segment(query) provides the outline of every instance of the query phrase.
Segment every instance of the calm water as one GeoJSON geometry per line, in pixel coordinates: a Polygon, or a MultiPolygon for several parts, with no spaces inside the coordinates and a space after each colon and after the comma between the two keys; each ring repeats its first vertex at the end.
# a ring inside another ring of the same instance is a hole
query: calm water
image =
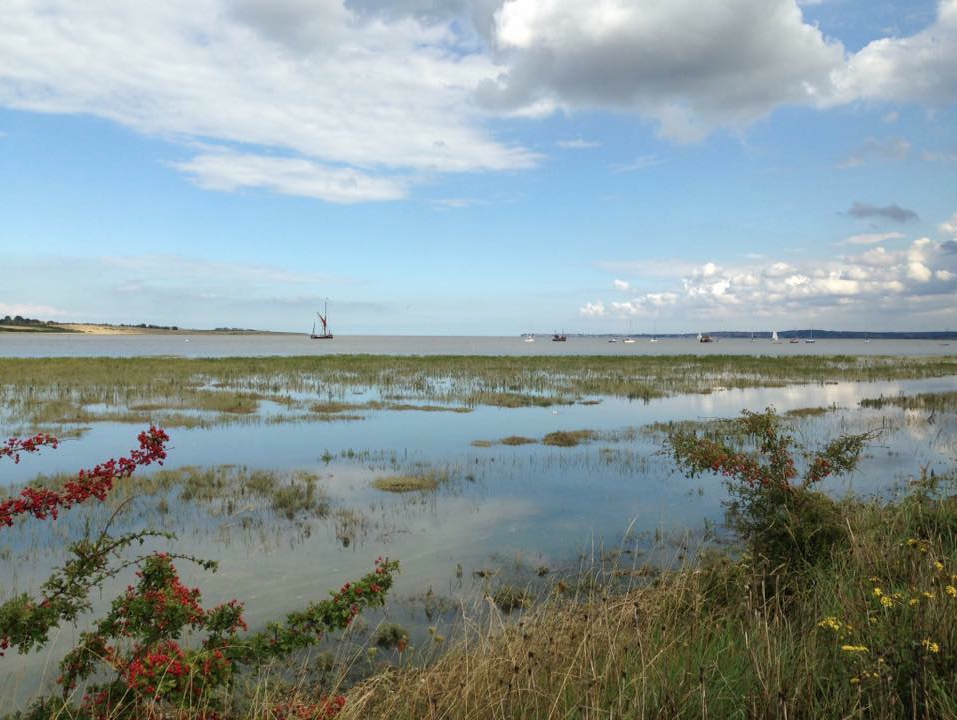
{"type": "MultiPolygon", "coordinates": [[[[453,614],[425,615],[421,599],[426,592],[454,604],[479,602],[483,593],[505,582],[526,583],[540,565],[572,570],[602,547],[625,548],[628,563],[673,558],[679,547],[655,542],[655,537],[690,537],[692,545],[701,541],[706,522],[720,522],[725,491],[717,477],[685,478],[660,451],[661,436],[648,430],[649,423],[737,416],[741,409],[834,407],[829,413],[794,421],[795,435],[810,447],[839,433],[884,428],[854,475],[828,484],[833,493],[886,494],[924,467],[948,472],[957,456],[957,416],[859,408],[861,398],[957,390],[957,377],[904,382],[846,383],[716,391],[643,402],[604,397],[599,404],[515,409],[480,407],[469,413],[370,411],[361,420],[275,424],[264,421],[202,429],[173,429],[168,467],[229,465],[316,473],[331,506],[328,516],[286,518],[252,498],[228,492],[214,502],[183,501],[177,489],[139,496],[119,519],[116,531],[163,527],[178,532],[179,540],[163,548],[220,560],[220,572],[203,575],[184,563],[180,568],[189,583],[201,585],[207,606],[235,597],[245,600],[251,627],[295,609],[369,569],[378,554],[400,559],[403,567],[385,616],[412,629],[414,643],[428,644],[427,626],[451,622],[453,614]],[[518,434],[538,439],[548,432],[585,428],[604,433],[597,441],[569,449],[539,445],[476,447],[471,443],[518,434]],[[371,483],[380,476],[425,470],[447,472],[449,480],[434,493],[395,495],[376,490],[371,483]],[[493,571],[491,580],[475,577],[476,571],[493,571]]],[[[947,351],[934,343],[831,341],[796,346],[730,341],[709,345],[680,340],[626,345],[570,338],[567,343],[525,343],[519,338],[344,338],[325,343],[294,336],[220,336],[182,337],[0,336],[0,355],[128,355],[147,354],[252,355],[318,352],[465,353],[643,353],[706,352],[830,353],[863,352],[923,354],[947,351]]],[[[87,521],[96,529],[106,523],[111,507],[83,506],[53,523],[26,522],[0,534],[0,594],[35,588],[63,558],[63,541],[80,536],[87,521]]],[[[59,450],[0,466],[0,485],[28,481],[40,473],[74,472],[133,447],[138,426],[96,423],[83,437],[65,441],[59,450]]],[[[0,697],[21,704],[56,677],[56,663],[79,632],[68,626],[44,652],[0,659],[0,697]]],[[[129,579],[122,577],[95,602],[100,609],[129,579]]]]}
{"type": "Polygon", "coordinates": [[[827,355],[840,354],[863,355],[945,355],[957,352],[957,343],[915,340],[820,340],[813,344],[772,343],[768,340],[729,339],[714,343],[699,343],[693,338],[661,339],[656,344],[641,338],[635,344],[609,343],[605,338],[571,337],[564,343],[552,342],[548,336],[539,336],[534,343],[525,343],[521,337],[338,336],[332,340],[312,340],[306,335],[157,335],[104,336],[69,334],[0,333],[0,357],[107,356],[134,356],[153,355],[197,357],[334,354],[360,353],[406,355],[641,355],[696,354],[827,355]]]}

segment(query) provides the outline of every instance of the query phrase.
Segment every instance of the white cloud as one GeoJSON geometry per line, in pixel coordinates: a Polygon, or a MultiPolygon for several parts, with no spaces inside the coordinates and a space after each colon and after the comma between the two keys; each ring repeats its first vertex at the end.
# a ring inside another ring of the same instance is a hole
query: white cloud
{"type": "Polygon", "coordinates": [[[612,171],[618,173],[626,173],[639,171],[662,164],[665,161],[653,155],[643,155],[628,163],[618,164],[613,164],[609,166],[612,171]]]}
{"type": "Polygon", "coordinates": [[[126,289],[138,290],[147,285],[163,284],[167,285],[186,284],[210,287],[222,285],[233,288],[240,286],[251,288],[258,286],[293,285],[315,286],[329,281],[329,276],[313,272],[301,272],[265,264],[250,264],[208,261],[199,258],[170,255],[142,255],[138,256],[107,256],[100,259],[107,268],[115,268],[123,271],[123,276],[129,284],[126,289]]]}
{"type": "Polygon", "coordinates": [[[847,102],[862,99],[866,100],[921,103],[934,107],[939,107],[952,102],[957,95],[957,64],[952,59],[957,56],[957,0],[939,0],[938,15],[934,24],[913,36],[898,38],[889,37],[875,40],[850,57],[846,65],[833,73],[835,92],[832,101],[847,102]]]}
{"type": "Polygon", "coordinates": [[[957,238],[957,213],[954,213],[949,220],[942,223],[939,227],[941,233],[952,237],[957,238]]]}
{"type": "Polygon", "coordinates": [[[897,232],[887,232],[883,233],[874,233],[853,235],[842,241],[846,244],[857,245],[870,245],[880,243],[889,240],[901,239],[906,237],[903,233],[897,232]]]}
{"type": "Polygon", "coordinates": [[[933,276],[933,271],[921,262],[912,262],[908,264],[908,269],[907,276],[912,279],[922,282],[928,282],[933,276]]]}
{"type": "Polygon", "coordinates": [[[582,149],[591,149],[601,147],[601,143],[597,141],[586,140],[579,138],[574,139],[560,140],[556,143],[560,148],[565,149],[577,150],[582,149]]]}
{"type": "Polygon", "coordinates": [[[228,191],[249,188],[261,188],[282,194],[315,198],[335,203],[348,203],[366,201],[396,200],[407,196],[408,180],[372,176],[350,168],[335,168],[322,165],[306,159],[243,154],[223,150],[218,152],[199,155],[186,162],[172,163],[174,167],[190,176],[195,184],[206,189],[228,191]]]}
{"type": "Polygon", "coordinates": [[[613,280],[613,288],[620,291],[627,291],[629,288],[629,283],[626,281],[618,279],[613,280]]]}
{"type": "Polygon", "coordinates": [[[595,303],[587,302],[584,306],[579,309],[579,315],[583,317],[594,318],[602,317],[607,313],[603,303],[599,301],[595,303]]]}
{"type": "Polygon", "coordinates": [[[957,152],[951,152],[947,153],[927,151],[922,151],[922,159],[928,162],[957,162],[957,152]]]}
{"type": "Polygon", "coordinates": [[[896,124],[899,119],[899,112],[895,110],[886,113],[881,119],[883,123],[888,124],[896,124]]]}
{"type": "Polygon", "coordinates": [[[208,153],[177,164],[218,187],[263,187],[341,201],[401,197],[407,189],[397,174],[516,169],[534,166],[540,157],[526,149],[498,141],[485,130],[470,98],[477,83],[502,71],[489,57],[467,47],[448,24],[356,14],[338,0],[172,0],[158,4],[109,0],[0,2],[0,105],[27,111],[95,115],[144,133],[177,140],[247,144],[254,149],[232,149],[233,156],[210,158],[208,153]],[[290,169],[290,162],[264,156],[263,148],[280,151],[310,165],[290,169]]]}
{"type": "Polygon", "coordinates": [[[10,303],[0,302],[0,316],[15,316],[19,315],[28,318],[44,320],[57,317],[64,317],[70,314],[66,311],[58,308],[40,304],[24,303],[10,303]]]}

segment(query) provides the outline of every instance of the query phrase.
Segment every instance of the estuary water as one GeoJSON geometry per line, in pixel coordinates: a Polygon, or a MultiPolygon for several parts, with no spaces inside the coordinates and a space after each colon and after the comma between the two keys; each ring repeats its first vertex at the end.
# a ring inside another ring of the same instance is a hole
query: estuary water
{"type": "Polygon", "coordinates": [[[957,352],[957,342],[919,340],[818,340],[814,343],[773,343],[766,339],[725,339],[712,343],[700,343],[694,338],[660,338],[657,343],[641,337],[632,344],[625,344],[620,337],[614,344],[604,337],[570,336],[566,342],[552,342],[549,335],[535,336],[535,342],[525,342],[522,337],[444,336],[337,336],[332,340],[313,340],[302,334],[225,335],[217,334],[98,335],[65,333],[0,333],[0,357],[114,356],[119,357],[144,356],[219,357],[246,356],[348,354],[421,355],[657,355],[685,354],[708,355],[733,354],[782,356],[807,355],[945,355],[957,352]]]}
{"type": "MultiPolygon", "coordinates": [[[[146,546],[220,561],[219,572],[208,575],[183,562],[184,582],[202,587],[206,606],[241,598],[252,629],[296,609],[369,570],[378,555],[399,559],[403,568],[385,611],[364,616],[371,629],[383,618],[409,628],[415,646],[428,647],[431,627],[444,634],[464,607],[489,607],[482,598],[507,584],[523,587],[613,557],[629,567],[676,563],[713,538],[727,495],[719,477],[687,478],[661,449],[666,423],[736,417],[742,409],[815,410],[790,417],[788,428],[809,449],[841,433],[881,430],[853,475],[827,482],[830,493],[887,496],[901,491],[918,472],[952,473],[957,454],[957,414],[860,405],[862,399],[957,391],[957,376],[894,382],[831,382],[770,388],[726,389],[717,384],[709,391],[644,401],[598,396],[570,405],[511,408],[480,406],[466,412],[368,409],[324,421],[273,422],[281,409],[266,399],[257,413],[232,424],[172,429],[167,469],[186,473],[216,468],[226,480],[205,496],[180,485],[151,483],[159,469],[140,471],[113,502],[75,508],[54,522],[24,521],[0,533],[0,599],[36,588],[65,557],[64,544],[105,525],[122,498],[132,498],[114,522],[113,533],[151,528],[176,532],[178,539],[146,546]],[[277,473],[281,487],[303,486],[306,476],[324,501],[308,511],[287,513],[241,479],[258,470],[277,473]],[[391,494],[376,488],[376,480],[399,475],[436,477],[435,490],[391,494]],[[547,432],[591,430],[592,439],[572,448],[541,444],[547,432]],[[512,446],[498,441],[518,435],[535,442],[512,446]]],[[[920,341],[820,341],[811,346],[729,340],[706,346],[690,340],[610,344],[600,339],[570,338],[567,343],[524,343],[521,338],[344,338],[325,343],[298,336],[0,336],[0,355],[39,356],[90,355],[298,355],[310,353],[473,354],[567,353],[946,354],[947,347],[920,341]]],[[[93,465],[135,446],[137,425],[101,422],[75,429],[58,450],[0,465],[0,497],[17,484],[93,465]]],[[[0,698],[20,708],[40,690],[53,690],[57,663],[84,628],[63,627],[44,651],[0,659],[0,698]]],[[[96,613],[131,579],[124,575],[93,599],[96,613]]],[[[0,426],[0,438],[14,430],[0,426]]]]}

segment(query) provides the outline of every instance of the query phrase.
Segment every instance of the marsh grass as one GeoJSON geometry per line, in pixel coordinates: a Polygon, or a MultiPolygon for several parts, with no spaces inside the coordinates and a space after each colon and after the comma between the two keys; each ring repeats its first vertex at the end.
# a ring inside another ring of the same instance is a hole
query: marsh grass
{"type": "Polygon", "coordinates": [[[512,435],[501,439],[500,444],[508,446],[518,446],[537,443],[537,440],[529,437],[512,435]]]}
{"type": "Polygon", "coordinates": [[[0,422],[40,425],[112,421],[138,423],[165,413],[185,427],[191,422],[211,424],[230,422],[231,418],[260,416],[264,402],[278,404],[290,411],[273,421],[293,421],[311,409],[313,418],[382,409],[436,412],[463,412],[480,405],[514,408],[590,402],[608,396],[645,400],[674,394],[711,392],[715,387],[775,387],[787,384],[914,379],[957,374],[957,357],[830,356],[770,357],[757,356],[519,357],[439,356],[402,357],[356,355],[342,356],[231,358],[0,358],[0,403],[4,410],[0,422]],[[374,395],[367,403],[346,403],[342,398],[355,391],[374,395]],[[202,416],[196,420],[188,420],[193,412],[202,416]],[[380,399],[402,397],[404,402],[380,399]]]}
{"type": "Polygon", "coordinates": [[[429,492],[434,491],[450,480],[450,473],[446,470],[433,470],[418,473],[378,477],[373,481],[372,486],[379,490],[392,493],[423,492],[429,492]]]}
{"type": "Polygon", "coordinates": [[[593,430],[584,429],[572,431],[557,431],[546,434],[542,440],[542,444],[549,446],[566,447],[574,447],[592,440],[596,438],[597,434],[593,430]]]}

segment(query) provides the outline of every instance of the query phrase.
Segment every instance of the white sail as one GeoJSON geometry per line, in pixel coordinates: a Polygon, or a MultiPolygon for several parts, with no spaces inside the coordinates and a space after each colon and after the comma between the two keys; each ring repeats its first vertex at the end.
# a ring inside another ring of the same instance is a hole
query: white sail
{"type": "Polygon", "coordinates": [[[777,331],[773,331],[771,336],[772,342],[776,342],[775,343],[779,342],[779,339],[777,331]]]}

